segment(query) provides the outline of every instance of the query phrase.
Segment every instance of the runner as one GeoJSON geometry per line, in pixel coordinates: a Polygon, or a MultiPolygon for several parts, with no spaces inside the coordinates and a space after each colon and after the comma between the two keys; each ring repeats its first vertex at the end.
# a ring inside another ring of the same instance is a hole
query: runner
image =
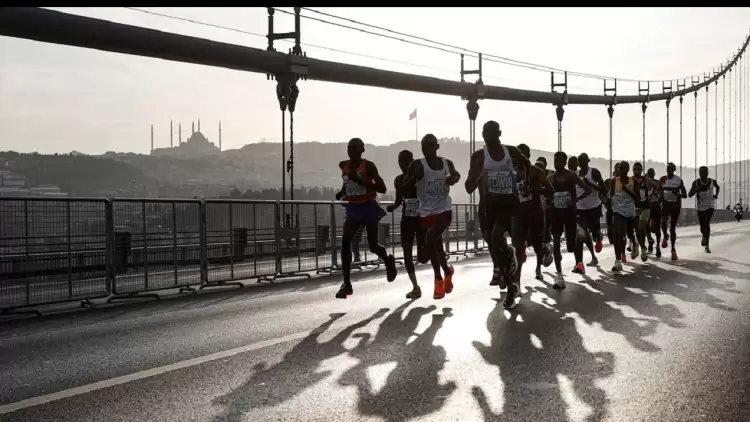
{"type": "Polygon", "coordinates": [[[500,140],[501,132],[498,122],[488,121],[483,127],[482,133],[486,146],[481,150],[475,152],[471,158],[469,174],[465,183],[466,190],[469,194],[481,186],[480,191],[485,190],[486,211],[488,228],[491,236],[489,247],[494,248],[499,265],[495,267],[493,277],[500,279],[499,287],[509,286],[504,301],[504,307],[509,310],[517,305],[517,299],[522,296],[519,284],[513,282],[518,263],[514,246],[508,246],[504,234],[509,227],[518,205],[518,197],[515,168],[520,165],[526,168],[530,167],[530,162],[516,147],[504,145],[500,140]]]}
{"type": "Polygon", "coordinates": [[[343,224],[342,235],[341,255],[343,278],[343,283],[335,298],[345,299],[354,292],[350,279],[352,255],[351,244],[352,238],[360,227],[364,226],[367,233],[368,243],[371,251],[385,262],[388,282],[392,282],[398,276],[394,257],[386,252],[385,248],[378,243],[378,222],[383,211],[376,200],[377,193],[386,193],[386,186],[374,163],[361,157],[365,150],[363,141],[358,138],[354,138],[349,141],[347,148],[349,160],[341,161],[339,165],[342,172],[343,185],[341,191],[336,194],[336,200],[346,200],[346,217],[343,224]]]}
{"type": "Polygon", "coordinates": [[[676,229],[681,209],[681,200],[687,197],[687,193],[681,177],[674,174],[676,170],[674,163],[668,163],[667,168],[667,175],[660,178],[660,188],[662,196],[662,220],[661,224],[662,228],[663,236],[661,247],[666,248],[671,239],[671,259],[676,260],[678,259],[675,247],[676,237],[676,229]],[[667,234],[667,221],[670,220],[670,230],[667,234]]]}
{"type": "MultiPolygon", "coordinates": [[[[543,211],[543,215],[544,219],[543,224],[543,235],[542,239],[544,252],[542,263],[544,267],[548,267],[553,261],[553,256],[554,254],[552,242],[551,227],[551,205],[552,201],[550,195],[555,192],[553,187],[550,193],[543,191],[540,196],[540,200],[543,211]]],[[[545,157],[539,157],[534,165],[543,170],[548,179],[555,172],[553,171],[545,169],[547,164],[545,157]]],[[[538,280],[542,280],[541,274],[537,273],[536,277],[538,280]]]]}
{"type": "Polygon", "coordinates": [[[581,227],[577,223],[577,213],[576,202],[590,195],[592,191],[574,172],[565,169],[567,155],[559,150],[554,157],[555,174],[548,177],[554,189],[552,217],[552,231],[554,246],[554,259],[557,272],[553,288],[558,289],[565,288],[565,282],[562,275],[561,260],[561,237],[564,231],[566,237],[567,251],[574,253],[576,263],[573,272],[585,275],[585,269],[582,256],[582,250],[585,233],[583,229],[577,230],[581,227]],[[577,187],[582,188],[582,194],[576,195],[577,187]]]}
{"type": "Polygon", "coordinates": [[[435,276],[433,299],[442,299],[446,293],[451,293],[453,289],[452,279],[454,272],[453,267],[447,264],[447,257],[443,247],[443,234],[449,227],[452,221],[452,201],[449,195],[450,187],[460,180],[460,175],[451,161],[437,155],[439,147],[437,138],[432,134],[427,134],[422,139],[421,144],[424,158],[413,161],[408,170],[407,175],[403,179],[403,186],[416,186],[419,208],[420,224],[424,231],[424,245],[421,249],[418,245],[418,258],[420,262],[426,262],[419,255],[426,257],[431,261],[435,276]],[[441,267],[445,274],[445,279],[441,273],[441,267]]]}
{"type": "Polygon", "coordinates": [[[637,224],[635,228],[637,243],[635,243],[631,256],[632,260],[636,258],[640,248],[641,261],[646,262],[648,258],[648,252],[645,244],[650,218],[650,210],[649,199],[656,190],[656,183],[650,178],[643,175],[643,166],[639,161],[633,164],[633,179],[636,181],[634,185],[637,190],[638,196],[638,200],[636,204],[636,210],[637,224]]]}
{"type": "MultiPolygon", "coordinates": [[[[581,153],[576,161],[580,167],[578,174],[581,179],[592,189],[592,193],[577,203],[579,220],[587,231],[586,244],[592,256],[592,260],[587,266],[594,267],[598,265],[598,260],[595,254],[601,252],[603,246],[600,222],[602,214],[602,203],[599,195],[607,192],[601,173],[597,169],[589,167],[590,159],[586,153],[581,153]],[[592,239],[596,239],[595,246],[592,239]]],[[[577,195],[582,193],[577,188],[577,195]]]]}
{"type": "MultiPolygon", "coordinates": [[[[548,179],[545,171],[535,166],[528,167],[528,172],[522,165],[515,168],[517,177],[519,204],[518,213],[513,217],[511,229],[513,245],[516,251],[519,262],[519,268],[516,274],[516,282],[520,284],[520,276],[523,264],[525,260],[518,251],[525,250],[527,243],[532,246],[536,255],[536,278],[542,280],[541,267],[544,263],[546,249],[543,245],[544,229],[545,229],[544,212],[540,198],[543,194],[551,199],[553,192],[553,188],[548,179]]],[[[519,150],[523,151],[520,145],[519,150]]]]}
{"type": "Polygon", "coordinates": [[[414,259],[412,254],[413,250],[413,244],[416,237],[418,248],[424,244],[424,232],[421,227],[419,221],[419,202],[415,185],[411,185],[407,186],[403,184],[403,179],[406,175],[410,165],[414,160],[412,152],[408,150],[402,150],[398,156],[398,164],[403,174],[397,175],[394,181],[396,196],[394,204],[387,207],[387,211],[391,213],[403,204],[402,215],[400,222],[400,234],[406,270],[412,285],[412,291],[406,294],[406,299],[417,299],[421,297],[421,289],[418,283],[415,271],[414,259]]]}
{"type": "Polygon", "coordinates": [[[702,165],[699,169],[699,179],[694,181],[689,193],[689,197],[694,197],[697,193],[696,202],[696,206],[702,237],[701,246],[705,246],[705,253],[711,253],[709,245],[710,229],[710,224],[714,211],[714,200],[718,198],[720,188],[717,182],[713,179],[708,178],[708,168],[702,165]]]}
{"type": "Polygon", "coordinates": [[[613,213],[611,205],[611,197],[609,194],[614,180],[618,174],[619,163],[616,163],[613,170],[612,177],[605,180],[605,186],[607,187],[606,212],[607,234],[608,240],[611,245],[614,245],[614,239],[613,235],[614,231],[613,226],[613,213]]]}
{"type": "Polygon", "coordinates": [[[654,245],[656,249],[656,258],[661,257],[661,250],[660,246],[661,238],[660,226],[661,216],[661,211],[659,185],[655,182],[655,171],[653,168],[649,168],[647,172],[647,177],[651,179],[654,183],[654,189],[650,192],[649,199],[650,216],[649,220],[649,224],[647,232],[648,242],[648,252],[649,254],[654,252],[654,245]],[[655,237],[655,242],[652,236],[652,232],[655,237]]]}
{"type": "Polygon", "coordinates": [[[612,271],[617,272],[622,271],[622,261],[625,256],[626,239],[631,236],[632,230],[635,222],[636,212],[636,204],[638,197],[635,192],[635,182],[633,178],[628,177],[629,165],[626,161],[621,161],[618,167],[618,177],[614,178],[611,184],[610,192],[613,214],[613,236],[615,252],[615,261],[612,271]]]}

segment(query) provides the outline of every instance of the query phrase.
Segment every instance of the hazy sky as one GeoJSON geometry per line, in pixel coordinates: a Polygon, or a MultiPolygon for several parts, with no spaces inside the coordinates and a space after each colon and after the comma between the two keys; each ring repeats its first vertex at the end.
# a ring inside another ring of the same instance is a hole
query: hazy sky
{"type": "MultiPolygon", "coordinates": [[[[109,150],[148,153],[150,123],[154,123],[156,147],[169,145],[169,119],[177,123],[182,122],[184,140],[192,122],[201,119],[202,130],[212,142],[218,138],[218,121],[222,120],[224,148],[234,148],[263,139],[276,141],[281,137],[280,116],[274,84],[263,75],[0,37],[0,150],[102,153],[109,150]]],[[[321,11],[496,55],[577,71],[623,78],[660,80],[702,75],[736,52],[749,28],[750,9],[710,8],[682,9],[655,8],[547,9],[543,8],[469,9],[352,8],[321,11]]],[[[345,141],[354,136],[379,145],[415,138],[414,122],[407,119],[412,110],[418,108],[420,136],[428,132],[441,136],[469,137],[465,103],[458,98],[310,81],[303,82],[295,116],[295,141],[345,141]]],[[[358,54],[344,54],[305,45],[304,49],[312,57],[458,80],[459,56],[302,19],[302,41],[358,54]],[[370,59],[360,55],[381,57],[389,60],[370,59]]],[[[114,8],[66,8],[61,11],[265,49],[267,25],[266,8],[158,8],[148,10],[260,34],[255,36],[114,8]]],[[[477,125],[493,118],[502,124],[504,141],[515,144],[525,142],[537,149],[556,150],[557,130],[553,105],[482,101],[477,125]]],[[[568,106],[563,123],[563,150],[603,157],[608,155],[608,127],[605,106],[568,106]]],[[[615,153],[619,158],[641,158],[641,113],[639,104],[615,107],[615,153]]],[[[550,73],[484,63],[485,84],[549,91],[550,73]]],[[[653,102],[647,113],[647,157],[658,160],[665,159],[665,105],[653,102]]],[[[684,165],[693,164],[694,104],[692,95],[684,101],[684,165]]],[[[698,96],[698,164],[705,162],[705,91],[698,96]]],[[[570,77],[569,92],[601,94],[603,81],[570,77]]],[[[671,158],[676,162],[679,145],[678,102],[671,105],[671,158]]],[[[713,164],[714,121],[714,86],[709,94],[711,160],[713,164]]],[[[292,30],[292,17],[277,13],[276,31],[292,30]]],[[[619,94],[637,94],[636,83],[619,83],[619,94]]],[[[652,92],[661,92],[661,84],[652,84],[652,92]]],[[[286,50],[291,44],[278,42],[279,49],[286,50]]],[[[721,108],[719,112],[719,138],[721,142],[721,108]]]]}

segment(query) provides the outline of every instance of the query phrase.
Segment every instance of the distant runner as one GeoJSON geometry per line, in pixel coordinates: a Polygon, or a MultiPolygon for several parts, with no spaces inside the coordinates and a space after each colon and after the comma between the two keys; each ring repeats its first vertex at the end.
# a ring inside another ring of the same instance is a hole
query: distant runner
{"type": "Polygon", "coordinates": [[[678,222],[681,209],[681,200],[687,197],[687,193],[681,177],[675,174],[676,166],[672,163],[668,163],[667,168],[667,175],[660,178],[660,188],[662,196],[662,229],[663,235],[662,248],[668,247],[668,241],[671,241],[671,260],[677,260],[678,258],[675,246],[676,238],[676,226],[678,222]],[[669,233],[667,233],[667,223],[668,219],[670,223],[669,233]]]}
{"type": "MultiPolygon", "coordinates": [[[[594,267],[598,265],[598,260],[595,254],[601,252],[603,246],[600,220],[602,216],[602,203],[599,195],[606,195],[607,191],[604,181],[601,174],[597,169],[588,167],[590,162],[589,157],[586,153],[581,153],[577,160],[580,167],[578,174],[581,179],[592,189],[592,193],[578,202],[577,205],[579,220],[587,231],[586,244],[592,255],[592,260],[587,266],[594,267]],[[595,239],[595,246],[591,239],[595,239]]],[[[580,196],[581,192],[577,188],[577,192],[580,196]]]]}
{"type": "Polygon", "coordinates": [[[615,252],[615,261],[612,271],[619,272],[623,270],[622,261],[625,256],[626,239],[631,236],[636,216],[636,204],[638,197],[635,191],[635,179],[628,177],[629,167],[629,163],[622,161],[618,167],[618,176],[614,178],[610,186],[610,196],[612,199],[613,223],[613,237],[615,252]]]}
{"type": "Polygon", "coordinates": [[[705,165],[699,168],[699,179],[695,180],[692,185],[689,193],[689,197],[694,197],[697,193],[696,202],[696,206],[702,237],[701,246],[704,246],[706,253],[712,253],[709,246],[710,230],[710,225],[714,210],[714,202],[718,197],[720,190],[718,183],[713,179],[708,178],[708,169],[705,165]]]}

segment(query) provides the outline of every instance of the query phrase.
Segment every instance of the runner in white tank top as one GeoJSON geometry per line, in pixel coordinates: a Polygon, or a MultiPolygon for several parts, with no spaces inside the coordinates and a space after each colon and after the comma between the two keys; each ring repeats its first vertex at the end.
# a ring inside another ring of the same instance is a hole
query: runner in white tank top
{"type": "Polygon", "coordinates": [[[689,193],[690,198],[696,195],[696,206],[702,237],[701,246],[704,246],[706,253],[710,253],[709,241],[710,235],[710,224],[714,211],[714,201],[718,196],[720,188],[717,182],[713,179],[708,178],[708,169],[705,165],[699,168],[699,179],[694,181],[689,193]]]}
{"type": "MultiPolygon", "coordinates": [[[[590,159],[586,153],[583,153],[578,156],[577,162],[580,167],[578,174],[581,179],[592,189],[592,193],[581,200],[577,202],[578,218],[581,223],[587,231],[586,245],[592,256],[592,260],[586,266],[594,267],[598,265],[598,260],[595,254],[601,252],[603,246],[602,241],[603,237],[601,233],[602,202],[599,195],[607,195],[607,190],[603,178],[599,170],[589,167],[590,159]]],[[[580,188],[576,190],[579,195],[581,194],[580,188]]]]}
{"type": "Polygon", "coordinates": [[[659,184],[662,195],[662,231],[663,233],[662,248],[666,248],[669,239],[671,240],[672,252],[671,260],[677,260],[677,255],[675,247],[676,237],[676,226],[678,222],[681,209],[681,200],[687,197],[687,193],[683,181],[679,176],[675,175],[676,167],[673,162],[667,165],[667,175],[660,178],[659,184]],[[670,220],[670,230],[667,234],[667,220],[670,220]]]}
{"type": "Polygon", "coordinates": [[[484,207],[487,219],[487,231],[491,233],[489,245],[490,252],[495,256],[493,260],[499,266],[494,269],[493,279],[499,279],[499,288],[509,287],[503,304],[506,309],[514,308],[517,304],[517,299],[521,297],[519,283],[514,281],[517,268],[519,253],[512,246],[508,246],[505,232],[509,229],[519,201],[516,180],[515,166],[523,166],[526,170],[532,165],[517,147],[503,145],[500,141],[501,132],[499,124],[494,121],[489,121],[483,125],[482,135],[486,145],[484,149],[476,151],[471,157],[469,173],[465,185],[467,192],[472,193],[479,187],[484,194],[484,207]]]}
{"type": "Polygon", "coordinates": [[[421,143],[424,159],[416,160],[412,163],[404,180],[404,185],[416,185],[419,204],[420,223],[425,231],[424,246],[418,248],[418,262],[425,263],[431,260],[435,276],[434,299],[442,299],[446,293],[451,293],[453,289],[452,277],[454,267],[448,266],[445,252],[443,246],[442,235],[450,226],[452,219],[452,202],[449,195],[450,187],[460,180],[460,175],[451,161],[436,155],[439,148],[437,138],[432,134],[428,134],[423,137],[421,143]],[[445,274],[445,279],[441,273],[441,267],[445,274]]]}

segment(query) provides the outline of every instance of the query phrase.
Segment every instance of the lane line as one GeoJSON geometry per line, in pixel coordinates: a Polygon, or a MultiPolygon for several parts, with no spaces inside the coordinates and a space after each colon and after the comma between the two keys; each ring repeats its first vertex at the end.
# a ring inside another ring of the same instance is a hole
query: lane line
{"type": "Polygon", "coordinates": [[[345,328],[352,324],[342,322],[322,328],[317,328],[311,331],[304,331],[251,344],[186,360],[125,375],[40,396],[34,397],[11,403],[0,405],[0,415],[9,413],[53,402],[140,380],[222,359],[276,345],[290,341],[302,339],[310,335],[345,328]]]}
{"type": "MultiPolygon", "coordinates": [[[[311,331],[303,331],[288,335],[262,341],[231,349],[181,361],[174,363],[96,382],[40,396],[30,398],[11,403],[0,405],[0,415],[5,414],[61,400],[144,379],[230,357],[291,341],[298,340],[317,333],[345,328],[351,324],[342,322],[323,328],[317,328],[311,331]]],[[[717,232],[746,226],[750,223],[746,223],[723,228],[716,230],[717,232]]]]}

